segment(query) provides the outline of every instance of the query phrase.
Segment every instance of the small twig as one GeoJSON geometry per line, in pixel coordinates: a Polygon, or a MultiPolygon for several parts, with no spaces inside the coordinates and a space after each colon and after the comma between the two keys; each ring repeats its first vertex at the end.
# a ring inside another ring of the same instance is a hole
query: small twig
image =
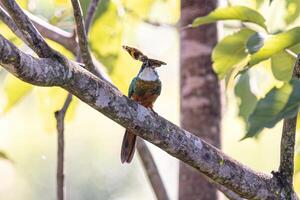
{"type": "Polygon", "coordinates": [[[173,28],[177,28],[179,27],[177,23],[176,24],[166,23],[155,21],[154,21],[150,19],[142,19],[142,23],[143,22],[150,25],[158,27],[164,27],[173,28]]]}
{"type": "Polygon", "coordinates": [[[103,78],[102,76],[96,68],[93,63],[91,55],[89,50],[87,38],[82,14],[82,10],[78,0],[71,0],[72,3],[74,16],[76,24],[76,28],[78,39],[80,52],[82,60],[85,65],[85,68],[97,76],[103,78]]]}
{"type": "Polygon", "coordinates": [[[137,145],[137,149],[145,171],[148,177],[153,190],[154,190],[157,200],[168,200],[169,198],[162,180],[154,160],[151,153],[143,139],[139,138],[138,137],[137,145]]]}
{"type": "Polygon", "coordinates": [[[61,110],[55,112],[55,115],[57,122],[58,139],[57,156],[57,200],[64,200],[65,198],[65,193],[64,174],[64,151],[65,147],[64,136],[64,120],[66,112],[72,100],[72,95],[69,93],[63,106],[61,110]]]}
{"type": "Polygon", "coordinates": [[[36,52],[39,57],[49,57],[53,56],[54,51],[48,45],[40,34],[35,28],[28,17],[14,0],[1,0],[2,3],[20,31],[21,31],[23,36],[26,40],[31,49],[32,49],[36,52]]]}
{"type": "Polygon", "coordinates": [[[297,54],[296,54],[292,51],[289,49],[285,49],[286,54],[287,53],[292,57],[296,59],[297,59],[297,54]]]}
{"type": "Polygon", "coordinates": [[[134,18],[138,18],[141,21],[147,24],[158,27],[162,27],[177,28],[178,30],[179,26],[178,23],[173,24],[171,23],[166,23],[155,21],[151,19],[147,18],[143,18],[138,15],[134,10],[124,7],[124,9],[127,13],[131,14],[134,18]]]}
{"type": "Polygon", "coordinates": [[[100,2],[100,0],[91,0],[91,1],[88,8],[87,15],[85,21],[85,28],[87,35],[89,31],[89,29],[90,27],[94,17],[97,7],[100,2]]]}
{"type": "MultiPolygon", "coordinates": [[[[281,143],[280,162],[279,171],[279,175],[277,178],[281,179],[280,181],[283,183],[282,186],[285,190],[288,196],[292,195],[293,191],[293,185],[294,163],[294,158],[295,138],[296,132],[297,116],[297,112],[294,117],[290,118],[284,120],[282,134],[281,143]]],[[[298,79],[300,78],[300,58],[298,54],[295,64],[293,74],[293,78],[298,79]]]]}

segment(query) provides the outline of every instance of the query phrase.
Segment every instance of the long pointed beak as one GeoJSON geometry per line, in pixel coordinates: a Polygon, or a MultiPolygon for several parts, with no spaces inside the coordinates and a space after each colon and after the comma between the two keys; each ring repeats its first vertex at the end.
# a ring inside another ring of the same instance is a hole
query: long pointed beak
{"type": "Polygon", "coordinates": [[[150,66],[154,68],[161,67],[161,65],[165,65],[168,64],[164,62],[159,60],[153,59],[149,59],[148,61],[150,66]]]}

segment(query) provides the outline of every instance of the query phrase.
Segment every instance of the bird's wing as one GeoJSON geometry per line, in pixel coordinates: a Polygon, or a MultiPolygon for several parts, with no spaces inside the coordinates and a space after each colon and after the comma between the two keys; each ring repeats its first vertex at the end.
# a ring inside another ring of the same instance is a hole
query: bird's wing
{"type": "Polygon", "coordinates": [[[137,79],[137,77],[134,78],[134,80],[133,78],[129,87],[128,94],[128,96],[130,99],[133,94],[134,92],[134,87],[136,83],[137,79]]]}

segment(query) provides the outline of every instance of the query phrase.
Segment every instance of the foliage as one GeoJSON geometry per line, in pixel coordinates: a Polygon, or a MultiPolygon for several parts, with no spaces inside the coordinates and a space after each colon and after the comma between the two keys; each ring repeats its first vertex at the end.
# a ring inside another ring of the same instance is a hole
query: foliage
{"type": "Polygon", "coordinates": [[[32,90],[33,86],[30,84],[26,83],[15,77],[9,74],[6,78],[4,82],[4,91],[6,95],[7,98],[6,103],[3,109],[3,112],[7,112],[8,111],[12,108],[26,96],[32,90]]]}
{"type": "Polygon", "coordinates": [[[218,74],[219,78],[223,78],[233,67],[235,67],[245,59],[247,58],[247,55],[246,48],[245,44],[247,40],[254,32],[252,30],[245,28],[231,35],[227,36],[217,44],[212,53],[213,67],[216,73],[218,74]]]}
{"type": "Polygon", "coordinates": [[[246,123],[247,121],[249,116],[253,111],[256,105],[257,99],[257,97],[252,92],[250,88],[250,84],[249,75],[248,73],[245,73],[240,76],[238,81],[235,87],[235,94],[238,98],[239,96],[240,103],[239,107],[240,107],[239,111],[239,115],[246,123]]]}
{"type": "MultiPolygon", "coordinates": [[[[239,75],[240,73],[240,78],[235,89],[235,93],[240,100],[239,109],[240,107],[239,115],[245,119],[250,115],[247,123],[248,131],[244,138],[256,136],[265,127],[271,128],[282,119],[286,117],[290,117],[297,112],[300,100],[296,89],[299,88],[299,83],[294,80],[290,82],[294,64],[296,59],[294,54],[299,52],[300,48],[300,27],[295,27],[288,30],[283,30],[276,34],[259,32],[252,26],[247,27],[249,28],[242,28],[237,32],[223,38],[214,48],[212,57],[214,69],[220,79],[226,78],[226,80],[231,79],[227,77],[239,75]],[[270,58],[271,67],[274,76],[277,80],[285,82],[282,87],[273,89],[266,93],[264,98],[260,99],[256,104],[257,98],[251,91],[250,86],[249,75],[243,74],[253,67],[270,58]]],[[[193,22],[193,27],[222,20],[237,20],[241,22],[250,22],[260,26],[268,30],[264,16],[252,8],[238,5],[231,6],[216,9],[207,15],[196,18],[193,22]]],[[[286,1],[286,8],[297,10],[297,1],[286,1]]],[[[292,12],[286,18],[286,22],[289,23],[296,20],[299,15],[292,12]]],[[[256,3],[261,6],[262,1],[256,3]]]]}
{"type": "Polygon", "coordinates": [[[262,46],[258,51],[251,55],[251,57],[248,64],[249,67],[259,63],[260,62],[264,60],[268,59],[273,56],[273,55],[283,51],[286,49],[291,47],[299,43],[300,43],[300,27],[296,27],[292,29],[285,32],[274,35],[270,35],[267,39],[264,40],[264,44],[262,46]]]}
{"type": "Polygon", "coordinates": [[[265,22],[265,20],[262,15],[253,9],[243,6],[232,6],[230,7],[218,8],[213,11],[207,15],[203,17],[199,17],[194,20],[192,24],[192,27],[197,27],[201,25],[212,23],[221,20],[239,20],[243,22],[251,22],[256,24],[264,28],[265,29],[267,29],[265,22]]]}
{"type": "Polygon", "coordinates": [[[249,128],[247,133],[245,137],[252,137],[256,135],[262,128],[266,127],[270,128],[274,126],[278,121],[284,118],[294,116],[298,112],[298,108],[300,100],[300,81],[296,80],[292,80],[291,82],[285,83],[282,87],[278,88],[274,88],[269,92],[267,93],[266,97],[259,100],[256,106],[254,111],[252,113],[249,118],[249,128]]]}

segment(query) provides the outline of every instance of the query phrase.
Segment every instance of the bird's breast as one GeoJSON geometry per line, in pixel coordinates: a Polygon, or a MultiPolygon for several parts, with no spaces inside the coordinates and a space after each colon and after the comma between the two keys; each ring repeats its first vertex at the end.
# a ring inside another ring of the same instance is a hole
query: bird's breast
{"type": "Polygon", "coordinates": [[[132,100],[133,99],[141,104],[146,107],[152,107],[155,101],[160,94],[161,90],[161,84],[160,80],[154,81],[145,81],[138,79],[140,80],[137,80],[134,88],[134,92],[132,96],[132,100]]]}

